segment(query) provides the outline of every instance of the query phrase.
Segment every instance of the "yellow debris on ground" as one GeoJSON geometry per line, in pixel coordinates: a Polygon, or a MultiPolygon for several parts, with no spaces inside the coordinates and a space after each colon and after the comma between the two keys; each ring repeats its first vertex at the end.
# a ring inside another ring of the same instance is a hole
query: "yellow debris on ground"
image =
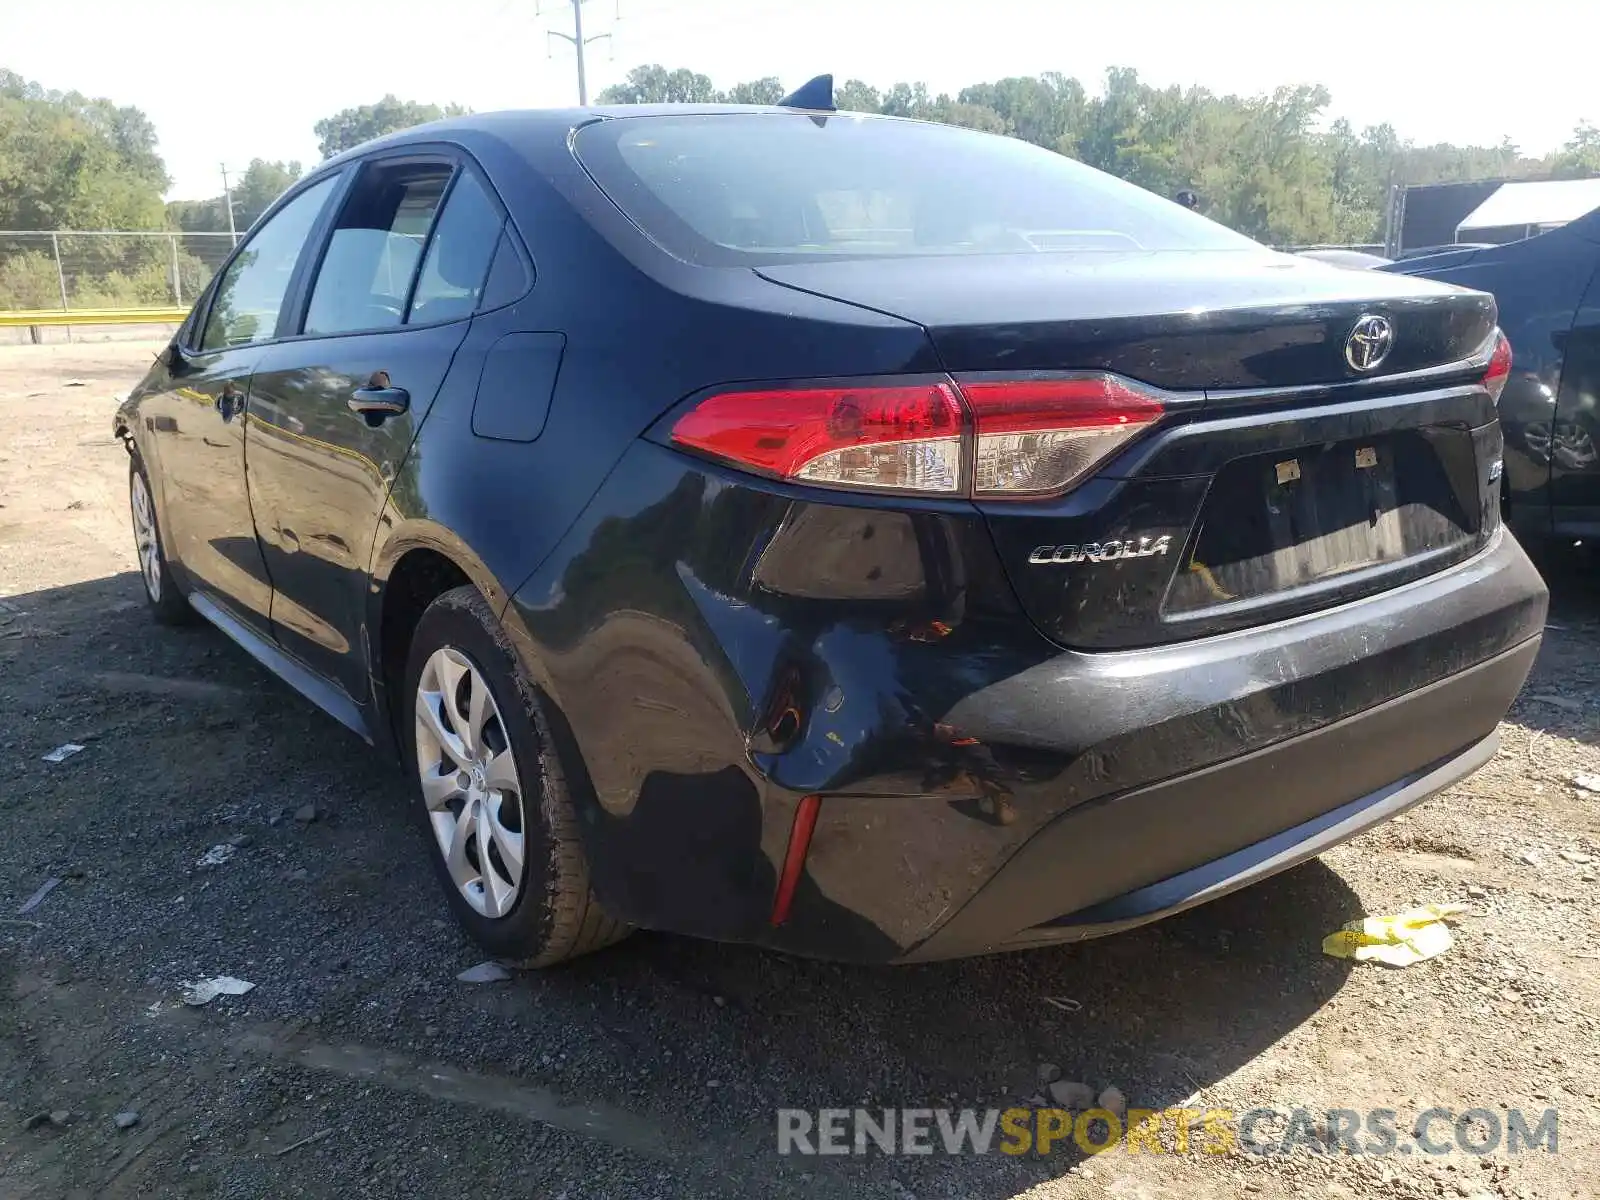
{"type": "Polygon", "coordinates": [[[1434,957],[1450,949],[1454,941],[1445,921],[1466,911],[1467,905],[1459,903],[1425,905],[1394,916],[1366,918],[1350,922],[1324,939],[1322,947],[1324,953],[1334,957],[1381,963],[1388,966],[1403,967],[1434,957]]]}

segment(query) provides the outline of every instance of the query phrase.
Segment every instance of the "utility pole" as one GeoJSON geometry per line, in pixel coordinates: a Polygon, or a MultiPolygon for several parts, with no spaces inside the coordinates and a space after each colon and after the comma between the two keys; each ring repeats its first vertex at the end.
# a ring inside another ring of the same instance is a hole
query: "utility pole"
{"type": "Polygon", "coordinates": [[[224,199],[227,212],[228,228],[230,235],[230,243],[236,245],[238,240],[227,169],[225,164],[219,164],[221,171],[224,188],[224,199]]]}
{"type": "Polygon", "coordinates": [[[585,0],[568,0],[572,7],[574,31],[572,34],[553,30],[547,31],[547,37],[558,37],[568,42],[574,47],[576,60],[579,106],[588,106],[588,94],[585,63],[585,47],[590,43],[611,38],[611,33],[600,34],[585,37],[583,30],[582,15],[582,6],[585,0]]]}

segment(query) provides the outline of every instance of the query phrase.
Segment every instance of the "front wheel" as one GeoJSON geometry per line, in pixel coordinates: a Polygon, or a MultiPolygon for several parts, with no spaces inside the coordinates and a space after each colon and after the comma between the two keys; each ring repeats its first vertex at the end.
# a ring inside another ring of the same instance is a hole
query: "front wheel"
{"type": "Polygon", "coordinates": [[[630,928],[606,915],[594,897],[565,776],[538,694],[523,674],[492,610],[474,587],[461,587],[441,595],[423,614],[412,641],[406,676],[411,711],[401,723],[418,781],[417,813],[433,847],[433,864],[458,922],[490,954],[531,967],[546,967],[601,948],[625,936],[630,928]]]}
{"type": "Polygon", "coordinates": [[[141,577],[151,612],[157,622],[166,625],[190,624],[196,616],[174,580],[164,549],[148,473],[137,451],[130,453],[129,487],[131,520],[141,577]]]}

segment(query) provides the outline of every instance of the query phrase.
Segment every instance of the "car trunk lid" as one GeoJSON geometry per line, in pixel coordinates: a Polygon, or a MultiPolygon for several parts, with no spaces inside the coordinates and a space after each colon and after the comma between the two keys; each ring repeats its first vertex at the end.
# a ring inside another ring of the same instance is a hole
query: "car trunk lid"
{"type": "Polygon", "coordinates": [[[1494,322],[1491,298],[1387,273],[1353,271],[1264,251],[1209,250],[913,257],[762,266],[758,274],[777,283],[912,320],[925,328],[948,369],[958,371],[1104,369],[1157,386],[1181,390],[1286,387],[1343,382],[1358,376],[1345,358],[1345,342],[1356,320],[1370,312],[1387,316],[1395,325],[1394,349],[1371,376],[1394,375],[1467,358],[1483,344],[1494,322]]]}
{"type": "Polygon", "coordinates": [[[1268,253],[1196,253],[1059,255],[797,264],[760,268],[769,280],[911,319],[924,327],[956,381],[1015,373],[1106,371],[1168,391],[1166,418],[1063,496],[979,501],[1022,604],[1041,631],[1066,646],[1107,649],[1153,644],[1248,626],[1340,602],[1421,577],[1471,555],[1498,525],[1499,432],[1479,357],[1494,334],[1492,297],[1403,277],[1345,270],[1268,253]],[[1389,326],[1388,353],[1369,359],[1351,337],[1372,316],[1389,326]]]}

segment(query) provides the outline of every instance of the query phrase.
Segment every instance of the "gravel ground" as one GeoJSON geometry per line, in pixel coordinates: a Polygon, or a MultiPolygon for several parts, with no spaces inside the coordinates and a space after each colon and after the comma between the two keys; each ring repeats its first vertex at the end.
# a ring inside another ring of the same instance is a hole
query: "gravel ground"
{"type": "Polygon", "coordinates": [[[1596,911],[1600,800],[1571,786],[1574,773],[1600,770],[1600,571],[1576,559],[1557,564],[1551,625],[1536,674],[1505,726],[1501,756],[1453,791],[1314,863],[1145,931],[1075,947],[899,970],[853,969],[645,933],[566,969],[475,986],[455,977],[481,958],[448,921],[419,836],[399,809],[409,793],[397,770],[287,690],[211,629],[158,630],[145,615],[126,521],[126,457],[108,435],[113,394],[131,385],[156,347],[127,344],[0,347],[0,1013],[0,1197],[213,1196],[887,1197],[1590,1196],[1600,1191],[1600,987],[1596,911]],[[1110,1152],[1096,1156],[779,1157],[774,1134],[777,1107],[1007,1106],[1035,1092],[1042,1063],[1097,1089],[1113,1083],[1137,1106],[1395,1108],[1403,1128],[1425,1108],[1559,1110],[1559,1151],[1388,1155],[1110,1152]],[[1456,899],[1470,904],[1449,954],[1400,972],[1322,957],[1321,937],[1355,916],[1456,899]],[[249,993],[185,1007],[182,983],[219,974],[254,982],[249,993]],[[23,917],[17,910],[50,877],[63,880],[23,917]],[[66,741],[86,749],[54,765],[40,757],[66,741]]]}

